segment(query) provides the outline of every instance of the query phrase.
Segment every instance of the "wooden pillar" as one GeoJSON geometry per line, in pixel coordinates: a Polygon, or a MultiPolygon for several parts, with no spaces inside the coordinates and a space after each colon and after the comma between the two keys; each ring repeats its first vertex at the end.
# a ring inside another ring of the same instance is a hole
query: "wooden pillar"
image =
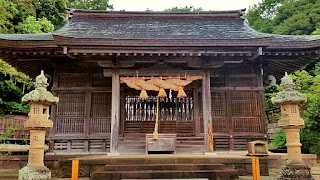
{"type": "Polygon", "coordinates": [[[193,111],[194,127],[195,127],[194,130],[194,135],[196,136],[200,134],[201,132],[201,126],[199,114],[199,93],[198,88],[194,88],[193,93],[193,101],[194,107],[193,111]]]}
{"type": "Polygon", "coordinates": [[[208,129],[208,124],[212,126],[211,106],[211,99],[210,80],[210,74],[209,70],[204,70],[203,74],[202,87],[202,93],[203,111],[203,117],[204,129],[205,145],[206,149],[205,152],[212,152],[213,147],[212,130],[209,134],[208,129]],[[211,132],[211,137],[210,135],[211,132]],[[211,147],[211,151],[210,149],[211,147]]]}
{"type": "Polygon", "coordinates": [[[119,71],[114,70],[112,74],[112,93],[111,120],[111,136],[110,153],[113,154],[118,154],[118,148],[119,134],[120,108],[120,82],[119,71]]]}

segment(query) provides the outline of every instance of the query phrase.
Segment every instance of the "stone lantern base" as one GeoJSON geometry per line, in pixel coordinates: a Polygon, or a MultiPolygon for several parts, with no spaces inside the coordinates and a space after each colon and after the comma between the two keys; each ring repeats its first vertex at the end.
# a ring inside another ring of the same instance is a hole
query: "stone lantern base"
{"type": "Polygon", "coordinates": [[[278,180],[317,180],[314,178],[312,178],[311,170],[310,166],[300,161],[289,161],[283,166],[277,179],[278,180]]]}
{"type": "Polygon", "coordinates": [[[47,180],[51,179],[51,172],[47,167],[43,166],[34,167],[32,166],[26,166],[19,170],[19,176],[18,180],[47,180]]]}

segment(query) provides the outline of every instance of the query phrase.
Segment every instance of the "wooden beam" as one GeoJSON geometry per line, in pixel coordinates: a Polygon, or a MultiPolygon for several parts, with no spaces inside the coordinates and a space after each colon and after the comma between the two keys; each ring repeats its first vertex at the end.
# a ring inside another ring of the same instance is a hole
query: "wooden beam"
{"type": "Polygon", "coordinates": [[[110,153],[113,154],[118,154],[118,147],[119,135],[119,131],[120,111],[120,80],[119,71],[115,70],[112,73],[112,97],[111,116],[111,136],[110,153]]]}
{"type": "MultiPolygon", "coordinates": [[[[137,76],[137,72],[139,76],[182,76],[180,77],[189,76],[201,76],[202,74],[202,72],[198,70],[140,70],[124,69],[120,69],[119,71],[119,75],[122,76],[137,76]]],[[[113,70],[109,69],[104,69],[104,71],[103,73],[105,77],[111,77],[113,73],[113,70]]]]}
{"type": "MultiPolygon", "coordinates": [[[[210,81],[210,73],[208,69],[206,71],[205,69],[203,73],[202,88],[202,93],[203,111],[203,118],[205,143],[205,148],[206,146],[205,152],[210,152],[209,148],[210,144],[208,144],[208,140],[210,141],[208,138],[208,125],[209,123],[212,127],[211,105],[211,100],[210,81]]],[[[211,139],[212,142],[214,140],[212,139],[211,139]]]]}

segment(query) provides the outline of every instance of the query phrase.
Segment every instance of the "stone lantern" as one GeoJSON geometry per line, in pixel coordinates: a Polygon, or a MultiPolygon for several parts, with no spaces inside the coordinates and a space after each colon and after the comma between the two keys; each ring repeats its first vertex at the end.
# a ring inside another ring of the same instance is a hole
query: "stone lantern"
{"type": "Polygon", "coordinates": [[[43,180],[51,178],[51,173],[49,169],[44,166],[44,151],[45,135],[48,130],[52,128],[53,124],[51,120],[49,120],[49,106],[58,103],[59,99],[58,97],[54,97],[46,88],[48,86],[47,79],[44,74],[42,70],[40,75],[36,77],[35,88],[36,89],[23,96],[22,102],[30,104],[29,119],[25,122],[24,126],[30,130],[30,142],[28,164],[19,171],[19,180],[31,180],[36,179],[43,180]]]}
{"type": "Polygon", "coordinates": [[[282,168],[278,180],[282,180],[291,179],[291,180],[298,179],[302,179],[306,180],[309,179],[313,179],[311,174],[310,167],[302,161],[301,150],[300,136],[299,134],[300,130],[304,125],[304,120],[300,116],[298,104],[307,102],[306,95],[301,94],[293,89],[294,85],[292,78],[285,72],[285,76],[281,80],[280,86],[284,89],[275,96],[271,100],[273,104],[280,105],[281,111],[281,120],[278,121],[280,128],[283,129],[286,135],[288,158],[287,162],[282,168]]]}

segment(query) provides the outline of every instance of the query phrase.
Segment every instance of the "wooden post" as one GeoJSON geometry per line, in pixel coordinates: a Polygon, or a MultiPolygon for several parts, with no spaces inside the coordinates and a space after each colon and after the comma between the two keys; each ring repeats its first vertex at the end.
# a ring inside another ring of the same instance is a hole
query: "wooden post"
{"type": "Polygon", "coordinates": [[[203,110],[203,119],[204,127],[205,145],[206,149],[205,152],[212,152],[214,151],[210,151],[214,148],[210,146],[213,146],[212,132],[208,132],[208,125],[212,125],[211,106],[211,99],[210,80],[210,74],[209,70],[204,70],[203,74],[202,87],[202,92],[203,110]],[[208,137],[208,133],[210,135],[211,133],[211,136],[208,137]],[[211,143],[211,144],[209,143],[210,141],[211,143]]]}
{"type": "Polygon", "coordinates": [[[194,106],[193,111],[194,127],[195,127],[194,130],[194,135],[196,136],[200,134],[201,132],[201,125],[199,115],[199,95],[198,88],[195,88],[193,91],[193,102],[194,106]]]}
{"type": "Polygon", "coordinates": [[[118,147],[119,131],[120,111],[120,82],[119,71],[114,70],[112,74],[112,94],[111,121],[111,136],[110,153],[113,154],[118,154],[118,147]]]}
{"type": "Polygon", "coordinates": [[[79,164],[79,160],[77,159],[73,159],[72,162],[72,178],[70,179],[74,180],[78,180],[78,176],[79,164]]]}
{"type": "Polygon", "coordinates": [[[256,173],[256,164],[255,166],[256,163],[255,158],[256,157],[252,156],[252,172],[253,180],[257,180],[256,173]]]}
{"type": "Polygon", "coordinates": [[[256,179],[259,180],[260,180],[260,172],[259,159],[258,157],[255,157],[255,163],[256,175],[256,179]]]}

